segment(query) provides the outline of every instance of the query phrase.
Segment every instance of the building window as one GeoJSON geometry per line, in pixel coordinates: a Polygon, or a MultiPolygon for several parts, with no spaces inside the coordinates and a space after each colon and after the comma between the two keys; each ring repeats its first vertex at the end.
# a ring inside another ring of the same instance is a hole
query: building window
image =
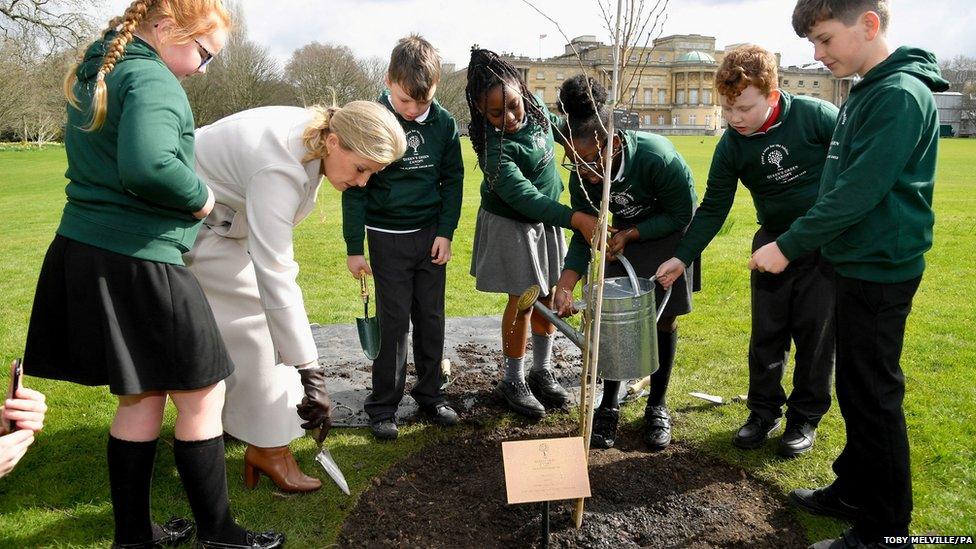
{"type": "Polygon", "coordinates": [[[703,93],[703,104],[710,105],[712,104],[712,94],[711,90],[704,90],[703,93]]]}
{"type": "Polygon", "coordinates": [[[653,94],[651,89],[645,89],[644,92],[644,104],[651,104],[652,102],[652,98],[653,94]]]}
{"type": "Polygon", "coordinates": [[[643,116],[643,124],[646,128],[647,127],[651,125],[651,115],[647,114],[643,116]]]}
{"type": "Polygon", "coordinates": [[[540,101],[543,102],[545,101],[545,97],[544,88],[536,88],[535,93],[536,98],[540,101]]]}
{"type": "Polygon", "coordinates": [[[678,90],[677,92],[677,96],[676,103],[679,104],[685,104],[685,90],[678,90]]]}
{"type": "Polygon", "coordinates": [[[679,115],[675,115],[673,116],[672,117],[672,126],[676,126],[680,124],[680,117],[679,115]]]}
{"type": "Polygon", "coordinates": [[[667,100],[666,97],[666,90],[662,89],[658,89],[658,103],[661,104],[665,104],[667,100]]]}
{"type": "Polygon", "coordinates": [[[689,91],[690,97],[689,103],[693,104],[698,104],[699,94],[697,89],[693,89],[689,91]]]}
{"type": "Polygon", "coordinates": [[[659,115],[657,121],[658,125],[663,126],[664,124],[664,115],[662,114],[663,115],[659,115]]]}
{"type": "Polygon", "coordinates": [[[632,105],[636,102],[638,90],[636,87],[630,89],[630,99],[629,103],[632,105]]]}
{"type": "Polygon", "coordinates": [[[705,118],[705,126],[708,127],[712,127],[713,121],[713,116],[711,115],[706,115],[705,118]]]}
{"type": "Polygon", "coordinates": [[[798,87],[804,87],[805,83],[805,81],[801,80],[799,80],[797,84],[798,87]]]}
{"type": "Polygon", "coordinates": [[[539,80],[545,80],[545,72],[541,71],[538,71],[536,75],[536,79],[539,80]]]}
{"type": "Polygon", "coordinates": [[[564,80],[564,73],[560,72],[557,72],[556,76],[557,80],[561,82],[562,81],[564,80]]]}
{"type": "Polygon", "coordinates": [[[696,125],[697,119],[697,115],[693,114],[689,115],[689,124],[693,126],[696,125]]]}
{"type": "Polygon", "coordinates": [[[665,62],[665,57],[662,53],[659,57],[659,62],[665,62]]]}
{"type": "Polygon", "coordinates": [[[783,79],[783,86],[788,86],[790,85],[790,81],[787,79],[783,79]]]}
{"type": "Polygon", "coordinates": [[[820,81],[813,81],[813,87],[820,87],[820,81]]]}

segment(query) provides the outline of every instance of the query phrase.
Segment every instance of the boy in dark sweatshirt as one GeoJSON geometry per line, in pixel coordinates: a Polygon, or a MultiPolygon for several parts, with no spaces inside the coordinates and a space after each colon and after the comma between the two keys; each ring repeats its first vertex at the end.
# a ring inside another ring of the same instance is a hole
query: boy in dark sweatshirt
{"type": "MultiPolygon", "coordinates": [[[[822,169],[837,117],[837,108],[821,99],[791,95],[778,89],[777,57],[757,45],[747,45],[728,52],[716,74],[716,86],[729,127],[717,145],[712,160],[704,198],[673,257],[656,270],[662,285],[669,286],[698,257],[720,230],[731,209],[739,180],[748,189],[756,208],[758,227],[752,242],[752,252],[774,240],[811,207],[817,199],[822,169]]],[[[793,261],[782,275],[751,272],[751,333],[748,355],[749,371],[748,418],[733,437],[733,445],[747,449],[761,448],[779,426],[785,404],[787,423],[777,451],[784,457],[794,457],[813,449],[817,427],[831,403],[830,386],[834,362],[833,270],[817,248],[793,261]],[[796,347],[792,393],[787,397],[782,384],[792,341],[796,347]]]]}
{"type": "Polygon", "coordinates": [[[394,418],[405,388],[407,337],[412,321],[414,361],[418,379],[411,392],[423,415],[439,425],[454,425],[458,417],[442,395],[441,364],[444,346],[446,265],[451,258],[451,240],[460,218],[463,185],[463,169],[458,129],[454,118],[433,99],[440,76],[440,57],[432,45],[417,34],[401,39],[392,53],[386,80],[388,89],[377,99],[398,117],[406,135],[408,148],[403,158],[373,176],[365,187],[348,189],[342,196],[343,232],[347,247],[347,266],[355,278],[365,273],[374,275],[381,332],[380,352],[372,366],[372,392],[364,404],[375,436],[381,439],[395,439],[399,433],[394,418]],[[372,270],[364,257],[364,227],[367,231],[372,270]]]}
{"type": "Polygon", "coordinates": [[[846,445],[832,466],[837,478],[831,485],[815,490],[794,490],[790,499],[810,512],[853,519],[855,525],[838,539],[820,542],[813,547],[907,547],[911,544],[894,538],[908,535],[912,506],[909,448],[903,405],[905,386],[900,360],[906,322],[925,265],[924,254],[931,246],[934,221],[932,202],[939,132],[938,112],[932,92],[948,90],[948,83],[941,78],[935,57],[925,50],[903,47],[891,52],[884,36],[890,14],[887,0],[799,0],[792,17],[795,31],[815,44],[815,57],[838,77],[862,75],[841,110],[825,163],[818,202],[775,241],[755,252],[749,266],[764,272],[780,272],[795,258],[819,247],[836,269],[836,392],[846,428],[846,445]]]}

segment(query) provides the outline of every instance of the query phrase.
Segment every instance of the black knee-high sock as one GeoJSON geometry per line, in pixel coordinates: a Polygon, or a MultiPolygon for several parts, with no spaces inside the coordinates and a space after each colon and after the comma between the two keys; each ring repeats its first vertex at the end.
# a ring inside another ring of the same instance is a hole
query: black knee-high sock
{"type": "Polygon", "coordinates": [[[665,404],[665,398],[675,358],[677,338],[677,330],[670,332],[659,331],[657,332],[658,346],[659,369],[651,375],[650,386],[647,406],[660,406],[665,404]]]}
{"type": "Polygon", "coordinates": [[[617,380],[604,380],[603,394],[599,408],[606,409],[619,408],[619,392],[621,381],[617,380]]]}
{"type": "Polygon", "coordinates": [[[176,439],[174,443],[174,453],[176,466],[181,478],[192,511],[197,524],[198,538],[203,540],[242,544],[246,541],[245,530],[236,524],[231,514],[226,481],[226,467],[223,436],[219,436],[211,439],[195,441],[185,441],[176,439]]]}
{"type": "Polygon", "coordinates": [[[115,544],[131,544],[151,541],[153,537],[151,514],[151,484],[158,439],[150,441],[140,442],[121,440],[110,435],[107,446],[107,456],[110,487],[115,525],[115,544]]]}

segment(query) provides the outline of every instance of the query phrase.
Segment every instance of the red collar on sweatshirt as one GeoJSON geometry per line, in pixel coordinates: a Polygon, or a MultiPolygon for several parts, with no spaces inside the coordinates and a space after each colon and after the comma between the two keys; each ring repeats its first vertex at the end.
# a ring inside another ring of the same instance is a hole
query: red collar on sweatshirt
{"type": "Polygon", "coordinates": [[[778,120],[781,110],[780,103],[778,100],[777,103],[766,122],[758,129],[756,133],[764,133],[768,131],[778,120]]]}

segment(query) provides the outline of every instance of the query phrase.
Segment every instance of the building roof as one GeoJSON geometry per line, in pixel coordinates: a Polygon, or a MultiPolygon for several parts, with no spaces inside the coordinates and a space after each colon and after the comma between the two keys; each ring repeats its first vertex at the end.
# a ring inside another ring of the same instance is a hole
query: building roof
{"type": "Polygon", "coordinates": [[[681,55],[677,60],[677,62],[707,63],[712,64],[716,63],[714,57],[704,52],[695,50],[681,55]]]}

